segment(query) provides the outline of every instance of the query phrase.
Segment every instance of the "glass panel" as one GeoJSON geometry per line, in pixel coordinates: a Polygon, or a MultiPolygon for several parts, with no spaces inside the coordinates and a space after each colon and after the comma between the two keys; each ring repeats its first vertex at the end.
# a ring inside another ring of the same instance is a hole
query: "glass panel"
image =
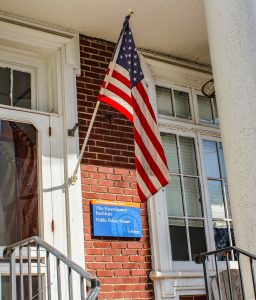
{"type": "Polygon", "coordinates": [[[17,71],[13,70],[13,106],[17,106],[18,107],[31,109],[31,74],[19,71],[17,71]]]}
{"type": "Polygon", "coordinates": [[[159,114],[161,114],[169,116],[173,116],[172,104],[171,97],[171,90],[167,88],[156,86],[156,92],[157,98],[158,110],[159,114]]]}
{"type": "Polygon", "coordinates": [[[216,221],[213,222],[214,230],[214,234],[216,249],[220,249],[231,246],[230,245],[229,238],[227,225],[226,222],[216,221]]]}
{"type": "Polygon", "coordinates": [[[10,74],[11,70],[8,68],[0,68],[0,104],[9,105],[11,105],[10,90],[11,83],[10,82],[10,74]]]}
{"type": "Polygon", "coordinates": [[[36,130],[32,125],[6,121],[0,121],[0,206],[0,246],[8,245],[19,241],[34,235],[38,235],[38,219],[37,168],[37,153],[36,148],[37,134],[36,130]]]}
{"type": "Polygon", "coordinates": [[[190,241],[192,257],[193,261],[195,258],[195,256],[203,252],[207,252],[205,234],[204,225],[203,221],[199,220],[189,220],[189,229],[190,241]]]}
{"type": "Polygon", "coordinates": [[[202,215],[202,206],[200,193],[199,186],[199,182],[198,178],[194,178],[184,177],[184,183],[185,197],[186,201],[187,215],[191,217],[201,217],[202,215]]]}
{"type": "Polygon", "coordinates": [[[188,175],[197,175],[197,169],[196,160],[194,143],[194,139],[192,138],[183,137],[179,137],[180,147],[181,161],[182,169],[182,173],[188,175]]]}
{"type": "Polygon", "coordinates": [[[214,114],[215,115],[214,124],[219,125],[219,119],[218,115],[217,104],[216,99],[213,99],[214,114]]]}
{"type": "Polygon", "coordinates": [[[224,181],[223,184],[224,189],[225,199],[227,206],[228,213],[227,218],[231,218],[230,219],[232,218],[231,208],[229,194],[227,181],[224,181]]]}
{"type": "MultiPolygon", "coordinates": [[[[10,291],[11,288],[10,283],[10,277],[8,276],[1,276],[0,289],[0,299],[3,300],[11,300],[10,291]]],[[[23,275],[24,281],[24,298],[21,298],[20,291],[20,276],[17,275],[16,278],[16,285],[17,295],[17,299],[29,299],[28,288],[28,276],[23,275]]],[[[32,298],[33,300],[37,300],[38,298],[38,277],[36,276],[32,276],[32,298]]]]}
{"type": "Polygon", "coordinates": [[[220,160],[222,171],[222,178],[227,178],[226,173],[225,163],[224,160],[224,156],[222,143],[219,143],[219,150],[220,160]]]}
{"type": "Polygon", "coordinates": [[[174,173],[179,173],[178,156],[177,151],[177,147],[176,136],[172,134],[161,134],[162,140],[163,145],[166,157],[168,164],[169,170],[174,173]]]}
{"type": "Polygon", "coordinates": [[[211,105],[211,99],[198,95],[197,96],[198,104],[199,116],[200,122],[206,123],[213,124],[213,115],[211,105]]]}
{"type": "Polygon", "coordinates": [[[191,119],[189,103],[189,97],[188,93],[174,90],[173,92],[174,94],[175,107],[176,117],[187,119],[191,119]]]}
{"type": "Polygon", "coordinates": [[[184,220],[171,219],[169,227],[170,231],[171,244],[172,252],[172,259],[175,261],[184,261],[189,260],[186,229],[184,220]]]}
{"type": "Polygon", "coordinates": [[[211,206],[212,216],[214,218],[225,218],[225,212],[223,196],[221,183],[220,181],[208,180],[208,189],[211,206]]]}
{"type": "Polygon", "coordinates": [[[233,225],[231,221],[229,224],[230,225],[231,237],[232,242],[232,246],[236,246],[234,232],[233,225]]]}
{"type": "Polygon", "coordinates": [[[183,209],[182,197],[181,186],[180,177],[178,176],[171,176],[171,183],[168,184],[166,188],[166,196],[167,204],[168,216],[184,216],[183,209]]]}
{"type": "Polygon", "coordinates": [[[206,173],[207,177],[218,178],[220,178],[220,174],[219,167],[218,157],[216,145],[216,142],[212,141],[204,140],[203,143],[204,153],[204,157],[206,173]]]}

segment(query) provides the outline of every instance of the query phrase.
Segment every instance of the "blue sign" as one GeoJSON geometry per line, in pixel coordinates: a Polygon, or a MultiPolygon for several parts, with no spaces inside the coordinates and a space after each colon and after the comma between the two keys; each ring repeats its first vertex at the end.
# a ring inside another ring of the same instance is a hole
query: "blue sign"
{"type": "Polygon", "coordinates": [[[93,231],[94,236],[120,237],[130,237],[139,238],[143,236],[142,231],[142,226],[140,208],[140,204],[136,203],[122,202],[114,202],[108,201],[92,200],[91,203],[92,209],[93,231]]]}

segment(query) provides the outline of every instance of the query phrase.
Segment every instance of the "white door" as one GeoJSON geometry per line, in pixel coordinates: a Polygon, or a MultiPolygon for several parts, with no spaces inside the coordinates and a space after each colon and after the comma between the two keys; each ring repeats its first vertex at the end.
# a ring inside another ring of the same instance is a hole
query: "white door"
{"type": "MultiPolygon", "coordinates": [[[[39,113],[9,109],[5,108],[0,108],[0,245],[1,257],[4,247],[34,235],[40,236],[45,240],[65,253],[66,243],[65,193],[64,176],[62,122],[61,117],[39,113]]],[[[1,299],[5,299],[4,295],[8,291],[9,269],[7,264],[0,264],[0,289],[1,299]]]]}

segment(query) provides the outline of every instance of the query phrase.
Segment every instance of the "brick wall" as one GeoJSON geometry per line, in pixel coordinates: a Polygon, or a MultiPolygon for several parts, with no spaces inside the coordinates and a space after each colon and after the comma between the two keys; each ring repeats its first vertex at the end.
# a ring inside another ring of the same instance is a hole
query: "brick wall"
{"type": "MultiPolygon", "coordinates": [[[[101,103],[81,166],[82,176],[84,231],[86,268],[100,279],[102,287],[99,299],[154,299],[153,285],[149,277],[151,266],[149,231],[146,204],[141,204],[141,208],[143,232],[143,238],[139,239],[115,238],[94,238],[91,234],[91,219],[90,200],[95,199],[117,201],[140,202],[138,198],[135,179],[133,129],[132,124],[120,114],[107,105],[101,103]]],[[[114,49],[114,44],[81,35],[80,39],[81,53],[81,75],[77,80],[78,114],[81,121],[80,132],[80,145],[82,143],[90,121],[96,102],[97,96],[114,49]]]]}

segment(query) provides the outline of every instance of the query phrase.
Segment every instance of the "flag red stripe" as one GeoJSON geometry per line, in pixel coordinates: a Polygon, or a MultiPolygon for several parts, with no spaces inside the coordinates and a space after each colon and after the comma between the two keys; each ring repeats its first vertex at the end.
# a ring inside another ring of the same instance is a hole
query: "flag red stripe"
{"type": "Polygon", "coordinates": [[[130,89],[131,87],[129,79],[128,79],[124,76],[118,72],[114,70],[113,69],[112,77],[113,77],[121,82],[130,89]]]}
{"type": "Polygon", "coordinates": [[[149,112],[150,112],[152,118],[155,122],[156,123],[157,123],[156,119],[155,114],[152,107],[150,102],[149,99],[148,95],[144,88],[144,87],[140,81],[136,86],[137,89],[139,93],[147,107],[149,112]]]}
{"type": "Polygon", "coordinates": [[[117,102],[109,97],[104,96],[100,94],[98,97],[98,100],[101,101],[102,101],[110,105],[127,117],[127,119],[131,121],[132,123],[133,121],[133,116],[130,112],[117,102]]]}
{"type": "Polygon", "coordinates": [[[153,184],[148,176],[148,175],[141,164],[137,157],[135,157],[135,159],[136,167],[137,171],[142,179],[145,183],[147,187],[151,193],[151,194],[155,194],[157,191],[157,190],[153,184]]]}
{"type": "Polygon", "coordinates": [[[137,188],[138,194],[142,202],[144,202],[148,199],[147,198],[142,191],[138,183],[137,184],[137,188]]]}
{"type": "Polygon", "coordinates": [[[154,133],[147,121],[144,115],[141,111],[140,108],[137,103],[136,99],[133,98],[133,104],[134,112],[136,113],[137,117],[145,131],[148,137],[151,141],[165,165],[167,166],[167,162],[165,156],[164,151],[162,147],[161,143],[154,133]]]}
{"type": "Polygon", "coordinates": [[[132,105],[132,98],[119,88],[111,83],[109,83],[106,87],[105,89],[110,91],[111,92],[115,94],[124,100],[129,104],[132,105]]]}
{"type": "Polygon", "coordinates": [[[136,128],[134,128],[134,132],[135,140],[140,149],[155,175],[162,185],[165,186],[168,182],[156,162],[152,157],[150,153],[145,145],[142,140],[136,128]]]}

